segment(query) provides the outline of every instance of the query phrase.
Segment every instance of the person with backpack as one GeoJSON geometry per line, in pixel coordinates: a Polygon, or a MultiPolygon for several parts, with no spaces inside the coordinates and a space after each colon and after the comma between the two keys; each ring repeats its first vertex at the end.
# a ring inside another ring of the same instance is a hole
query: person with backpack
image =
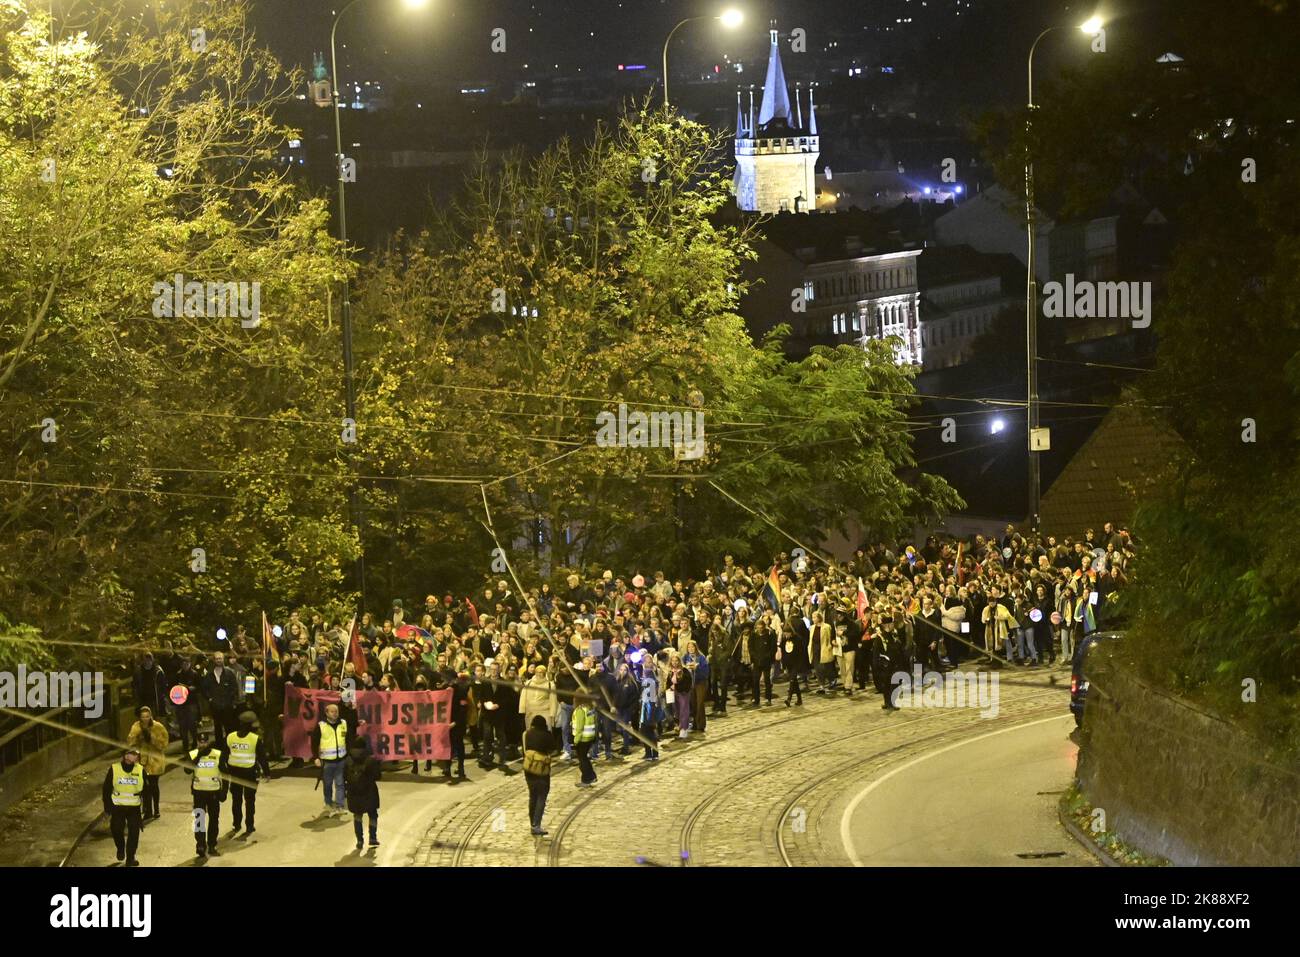
{"type": "Polygon", "coordinates": [[[543,817],[550,786],[552,755],[556,748],[555,738],[549,730],[546,718],[539,714],[534,714],[524,739],[524,776],[529,790],[529,813],[531,832],[534,836],[545,836],[548,832],[542,828],[543,817]]]}

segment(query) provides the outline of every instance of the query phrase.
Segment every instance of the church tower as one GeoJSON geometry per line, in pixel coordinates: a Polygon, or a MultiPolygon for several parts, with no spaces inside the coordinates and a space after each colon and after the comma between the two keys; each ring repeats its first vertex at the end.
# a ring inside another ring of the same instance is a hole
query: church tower
{"type": "Polygon", "coordinates": [[[816,200],[815,171],[820,149],[812,84],[808,89],[808,108],[803,110],[800,89],[796,89],[797,116],[792,106],[780,54],[778,31],[773,27],[770,32],[770,54],[760,111],[754,115],[754,92],[750,89],[748,114],[738,91],[735,151],[736,164],[735,183],[737,204],[741,210],[770,214],[785,211],[804,213],[815,211],[816,200]],[[806,115],[808,126],[802,125],[806,115]]]}

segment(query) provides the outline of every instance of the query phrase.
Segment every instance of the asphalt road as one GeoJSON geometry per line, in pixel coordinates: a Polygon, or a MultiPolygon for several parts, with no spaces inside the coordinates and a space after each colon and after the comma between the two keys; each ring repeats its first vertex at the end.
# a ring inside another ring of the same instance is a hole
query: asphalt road
{"type": "Polygon", "coordinates": [[[899,765],[866,785],[852,797],[842,817],[840,833],[854,865],[926,866],[970,865],[979,866],[1047,865],[1090,866],[1098,863],[1060,827],[1056,809],[1059,795],[1072,781],[1077,749],[1068,736],[1075,726],[1069,714],[990,731],[928,752],[899,765]]]}
{"type": "MultiPolygon", "coordinates": [[[[850,699],[806,695],[804,707],[784,708],[780,685],[773,705],[732,709],[728,717],[709,720],[707,733],[662,743],[660,762],[641,762],[638,748],[626,759],[598,762],[598,786],[579,790],[576,765],[557,761],[542,839],[530,835],[524,777],[468,766],[472,781],[452,786],[437,774],[412,778],[407,763],[381,781],[380,848],[355,851],[351,820],[327,818],[311,772],[279,776],[259,788],[257,830],[251,837],[231,834],[229,803],[222,807],[221,857],[198,864],[194,858],[187,776],[174,769],[161,779],[163,817],[146,827],[138,858],[144,866],[636,866],[847,866],[853,864],[946,864],[1093,863],[1056,823],[1055,800],[1070,781],[1073,763],[1067,688],[1045,669],[1011,674],[1003,684],[996,716],[972,707],[882,710],[878,695],[860,693],[850,699]],[[1064,857],[1018,858],[1016,853],[1059,854],[1064,857]]],[[[86,833],[67,862],[72,866],[117,866],[105,821],[86,833]]]]}

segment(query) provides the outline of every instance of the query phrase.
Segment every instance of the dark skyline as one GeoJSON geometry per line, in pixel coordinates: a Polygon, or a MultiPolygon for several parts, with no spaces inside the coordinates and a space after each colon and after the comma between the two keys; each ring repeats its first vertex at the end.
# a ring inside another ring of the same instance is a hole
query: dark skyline
{"type": "MultiPolygon", "coordinates": [[[[476,79],[491,81],[522,75],[609,75],[621,64],[644,64],[657,74],[664,36],[680,18],[714,13],[734,4],[715,0],[499,0],[469,4],[459,0],[432,0],[425,11],[407,12],[399,0],[361,0],[339,27],[340,73],[343,77],[425,85],[476,79]],[[495,54],[489,50],[491,31],[499,26],[507,31],[507,51],[495,54]]],[[[1065,22],[1094,5],[1047,0],[924,0],[799,0],[744,0],[745,24],[734,33],[704,22],[685,28],[673,42],[673,73],[764,54],[769,21],[775,19],[783,34],[798,26],[808,32],[808,56],[826,58],[825,43],[838,40],[837,55],[862,55],[870,64],[905,63],[920,80],[951,84],[954,96],[998,100],[1021,92],[1024,53],[1037,30],[1055,21],[1065,22]]],[[[254,0],[254,21],[259,33],[285,62],[309,68],[313,51],[328,55],[330,23],[340,0],[254,0]]],[[[804,64],[791,62],[791,74],[810,73],[818,64],[804,64]]],[[[763,80],[746,74],[746,83],[763,80]]]]}

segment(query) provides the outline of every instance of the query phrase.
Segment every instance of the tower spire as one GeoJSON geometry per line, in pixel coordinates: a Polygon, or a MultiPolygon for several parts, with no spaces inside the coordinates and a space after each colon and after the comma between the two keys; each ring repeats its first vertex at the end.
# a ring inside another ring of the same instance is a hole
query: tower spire
{"type": "Polygon", "coordinates": [[[789,124],[791,117],[791,105],[780,53],[778,32],[774,22],[770,33],[770,51],[762,104],[758,119],[758,124],[761,128],[779,117],[789,124]]]}
{"type": "Polygon", "coordinates": [[[746,138],[746,130],[744,113],[742,103],[742,93],[739,87],[737,89],[737,105],[736,134],[738,138],[746,138]]]}
{"type": "Polygon", "coordinates": [[[816,118],[815,105],[813,99],[813,89],[816,83],[810,83],[809,96],[810,124],[809,130],[810,134],[814,136],[818,135],[817,121],[816,118]]]}
{"type": "Polygon", "coordinates": [[[796,127],[802,130],[803,126],[801,99],[801,82],[796,82],[795,100],[796,120],[796,127]]]}
{"type": "Polygon", "coordinates": [[[755,104],[754,87],[752,83],[749,90],[749,134],[751,138],[756,136],[755,115],[754,108],[755,104]]]}

